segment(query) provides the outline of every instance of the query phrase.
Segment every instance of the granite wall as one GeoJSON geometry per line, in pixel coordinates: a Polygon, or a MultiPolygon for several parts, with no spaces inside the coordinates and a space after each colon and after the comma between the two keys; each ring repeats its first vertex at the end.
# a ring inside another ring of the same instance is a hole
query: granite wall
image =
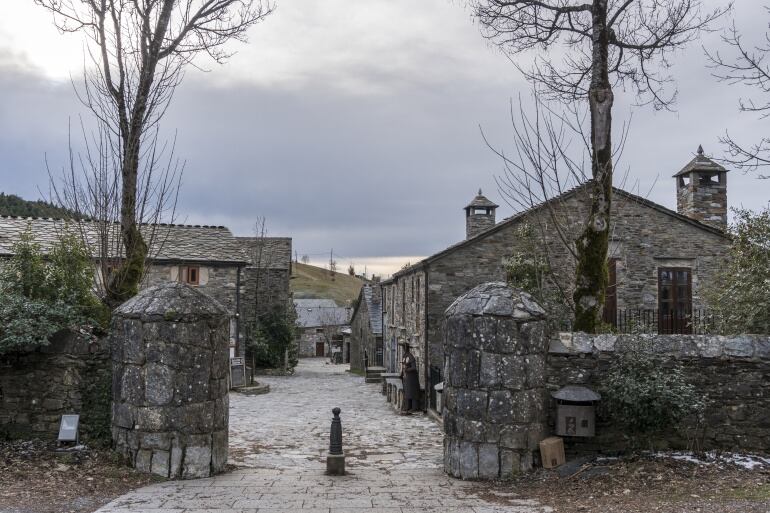
{"type": "Polygon", "coordinates": [[[537,457],[538,444],[545,436],[545,394],[547,338],[545,334],[545,312],[528,294],[508,287],[504,282],[481,284],[463,295],[447,309],[443,422],[444,436],[444,467],[447,474],[464,479],[504,479],[532,469],[537,457]]]}
{"type": "Polygon", "coordinates": [[[181,283],[165,283],[145,290],[119,307],[113,314],[112,333],[113,389],[112,434],[115,450],[126,458],[138,470],[173,478],[191,478],[206,477],[223,470],[227,462],[229,405],[228,394],[228,351],[229,315],[225,307],[199,291],[181,283]]]}
{"type": "Polygon", "coordinates": [[[97,339],[62,331],[54,337],[49,345],[29,352],[11,354],[0,357],[0,433],[4,432],[14,437],[38,437],[44,439],[54,439],[57,435],[62,414],[80,414],[80,432],[84,441],[91,441],[104,424],[109,427],[109,395],[106,401],[98,396],[108,394],[110,379],[110,347],[108,338],[97,339]],[[98,390],[102,383],[105,390],[98,390]]]}
{"type": "MultiPolygon", "coordinates": [[[[683,428],[660,439],[661,446],[682,449],[710,449],[764,451],[770,450],[770,335],[719,336],[709,335],[591,335],[577,334],[562,334],[561,340],[551,340],[548,358],[548,389],[552,392],[568,384],[583,385],[593,389],[600,388],[603,377],[619,353],[629,346],[639,346],[635,339],[642,341],[642,346],[654,354],[664,368],[675,363],[681,365],[688,381],[696,386],[706,400],[706,408],[703,426],[694,421],[686,422],[683,428]]],[[[567,450],[572,453],[621,450],[628,446],[623,431],[601,416],[600,406],[595,438],[565,437],[567,450]]],[[[549,425],[553,429],[555,406],[554,401],[550,398],[549,411],[549,425]]]]}

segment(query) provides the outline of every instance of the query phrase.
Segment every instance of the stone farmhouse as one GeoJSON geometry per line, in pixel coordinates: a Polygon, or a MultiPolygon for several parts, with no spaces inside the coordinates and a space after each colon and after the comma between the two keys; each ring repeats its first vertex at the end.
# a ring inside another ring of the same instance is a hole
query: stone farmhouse
{"type": "Polygon", "coordinates": [[[335,348],[343,352],[343,360],[347,363],[350,359],[350,346],[344,347],[345,330],[348,326],[351,314],[350,308],[337,306],[336,302],[331,299],[295,299],[294,303],[297,317],[296,323],[297,327],[298,355],[302,357],[317,357],[330,356],[335,348]]]}
{"type": "MultiPolygon", "coordinates": [[[[609,266],[610,282],[606,300],[605,321],[613,323],[627,310],[652,313],[662,333],[687,331],[693,311],[708,308],[701,290],[720,270],[720,263],[728,250],[729,238],[725,233],[727,220],[726,169],[707,158],[699,147],[697,155],[682,170],[675,174],[678,212],[617,188],[614,192],[609,266]]],[[[445,309],[458,297],[479,284],[506,280],[506,263],[514,251],[528,251],[521,236],[523,226],[531,226],[538,235],[538,251],[545,254],[556,281],[569,293],[574,279],[574,259],[555,225],[559,222],[564,233],[578,233],[588,207],[588,188],[583,185],[496,224],[495,217],[496,205],[480,193],[465,207],[466,239],[397,273],[382,283],[383,332],[385,366],[389,372],[397,372],[401,355],[398,341],[408,342],[417,358],[426,405],[435,409],[433,385],[442,382],[445,309]]]]}
{"type": "Polygon", "coordinates": [[[350,326],[351,332],[350,369],[356,371],[364,371],[367,367],[382,366],[384,354],[382,331],[382,306],[381,289],[378,283],[371,284],[367,283],[362,287],[352,315],[350,326]]]}
{"type": "MultiPolygon", "coordinates": [[[[253,324],[256,315],[254,298],[258,291],[264,310],[277,305],[285,305],[290,297],[289,280],[291,269],[291,238],[262,238],[259,243],[265,247],[262,267],[255,264],[253,249],[257,243],[252,238],[236,238],[225,226],[185,225],[156,225],[149,252],[150,256],[141,289],[165,282],[182,282],[197,288],[218,301],[228,310],[231,319],[230,334],[231,356],[244,355],[243,337],[248,334],[248,327],[253,324]],[[259,288],[255,287],[259,276],[259,288]]],[[[66,221],[58,219],[0,216],[0,266],[3,259],[12,256],[12,245],[28,230],[45,255],[50,250],[63,232],[69,229],[66,221]]],[[[95,245],[99,239],[95,226],[83,224],[81,228],[90,244],[95,245]]]]}

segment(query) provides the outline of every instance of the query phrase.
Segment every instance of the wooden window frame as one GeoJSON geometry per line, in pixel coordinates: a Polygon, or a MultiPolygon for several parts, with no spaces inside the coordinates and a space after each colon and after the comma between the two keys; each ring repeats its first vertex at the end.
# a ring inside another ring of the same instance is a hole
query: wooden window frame
{"type": "Polygon", "coordinates": [[[191,285],[200,285],[200,266],[181,266],[179,274],[180,280],[184,283],[191,285]],[[195,278],[193,279],[191,278],[191,274],[195,278]]]}

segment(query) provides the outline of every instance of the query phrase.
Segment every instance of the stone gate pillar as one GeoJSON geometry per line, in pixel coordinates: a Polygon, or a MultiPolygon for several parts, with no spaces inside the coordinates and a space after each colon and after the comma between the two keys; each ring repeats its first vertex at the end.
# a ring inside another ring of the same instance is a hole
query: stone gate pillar
{"type": "Polygon", "coordinates": [[[208,296],[182,283],[165,283],[145,290],[119,307],[113,314],[111,333],[113,382],[112,437],[115,448],[138,470],[172,478],[188,478],[207,477],[223,470],[227,460],[228,440],[228,406],[229,319],[227,309],[208,296]]]}
{"type": "Polygon", "coordinates": [[[460,297],[446,310],[444,406],[444,464],[446,473],[464,479],[504,479],[532,468],[534,453],[546,430],[545,407],[546,401],[545,378],[548,341],[545,331],[545,312],[527,293],[513,289],[500,281],[477,286],[460,297]]]}

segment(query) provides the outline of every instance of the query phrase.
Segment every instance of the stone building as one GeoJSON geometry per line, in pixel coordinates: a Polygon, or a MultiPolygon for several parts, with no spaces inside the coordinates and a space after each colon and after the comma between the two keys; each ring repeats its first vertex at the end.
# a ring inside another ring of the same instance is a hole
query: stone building
{"type": "MultiPolygon", "coordinates": [[[[420,368],[420,382],[429,406],[436,404],[432,384],[442,381],[443,366],[444,312],[457,297],[481,283],[506,280],[506,264],[513,253],[532,251],[532,245],[521,235],[527,226],[536,234],[538,252],[546,258],[560,287],[570,296],[574,277],[574,258],[563,237],[578,233],[589,205],[588,188],[584,185],[497,223],[495,217],[496,205],[480,194],[466,208],[466,239],[397,273],[382,283],[384,363],[390,372],[397,372],[400,355],[397,343],[402,340],[411,344],[420,368]]],[[[691,312],[708,307],[702,294],[703,287],[718,271],[730,243],[725,231],[726,219],[719,216],[727,210],[725,170],[698,151],[697,156],[675,175],[679,208],[678,212],[622,190],[614,189],[609,267],[610,285],[607,294],[605,318],[610,322],[617,321],[617,315],[631,309],[651,312],[661,327],[687,325],[691,312]]]]}
{"type": "Polygon", "coordinates": [[[378,283],[366,284],[362,287],[352,315],[351,322],[350,369],[356,371],[363,371],[368,366],[382,366],[384,353],[383,349],[382,328],[382,309],[381,290],[378,283]]]}
{"type": "MultiPolygon", "coordinates": [[[[243,354],[244,346],[241,340],[247,326],[253,324],[256,313],[254,309],[255,285],[259,276],[261,301],[265,308],[281,303],[286,304],[290,297],[289,280],[291,261],[291,238],[264,238],[263,258],[255,261],[255,238],[236,238],[225,226],[185,225],[158,225],[151,227],[146,225],[141,228],[151,242],[145,276],[141,285],[142,289],[165,282],[183,282],[197,288],[218,301],[227,308],[231,316],[231,355],[243,354]]],[[[12,247],[24,232],[29,231],[45,256],[57,242],[61,234],[75,227],[59,219],[0,216],[0,263],[13,255],[12,247]]],[[[84,231],[85,238],[94,249],[99,241],[99,227],[94,223],[82,223],[78,228],[84,231]]],[[[120,253],[108,249],[108,258],[119,265],[120,253]]],[[[108,243],[108,248],[121,247],[117,243],[108,243]]]]}
{"type": "MultiPolygon", "coordinates": [[[[336,347],[341,353],[344,349],[344,338],[343,329],[349,325],[351,312],[350,308],[340,307],[331,299],[295,299],[297,333],[298,353],[300,357],[316,357],[332,356],[332,352],[336,347]]],[[[349,361],[349,355],[341,355],[341,360],[349,361]]]]}
{"type": "MultiPolygon", "coordinates": [[[[259,316],[277,309],[284,311],[292,306],[291,301],[290,278],[292,270],[292,239],[288,237],[235,237],[243,249],[250,264],[243,269],[241,283],[241,317],[247,321],[241,321],[241,336],[248,339],[254,328],[254,324],[259,316]]],[[[239,355],[245,357],[245,344],[241,344],[239,355]]]]}

